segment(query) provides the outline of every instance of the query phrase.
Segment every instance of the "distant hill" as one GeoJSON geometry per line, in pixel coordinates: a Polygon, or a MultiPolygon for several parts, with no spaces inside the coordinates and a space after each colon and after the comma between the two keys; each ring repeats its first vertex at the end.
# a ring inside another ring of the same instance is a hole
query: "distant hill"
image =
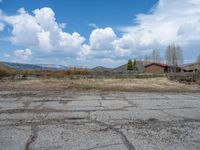
{"type": "Polygon", "coordinates": [[[13,74],[17,71],[16,70],[8,66],[1,62],[0,63],[0,76],[3,76],[13,74]]]}
{"type": "Polygon", "coordinates": [[[100,72],[111,71],[112,69],[111,68],[107,68],[102,66],[97,66],[99,67],[92,68],[92,71],[100,72]]]}
{"type": "Polygon", "coordinates": [[[191,64],[186,64],[179,66],[187,70],[191,70],[198,69],[199,71],[200,67],[200,64],[196,63],[189,63],[191,64]]]}
{"type": "MultiPolygon", "coordinates": [[[[144,70],[144,66],[148,64],[149,64],[149,62],[137,61],[137,67],[139,72],[143,72],[144,70]]],[[[112,69],[113,72],[127,72],[127,64],[123,64],[125,65],[122,65],[116,68],[112,69]]]]}
{"type": "MultiPolygon", "coordinates": [[[[48,64],[27,64],[19,63],[5,62],[1,62],[1,65],[5,67],[7,67],[11,69],[20,70],[66,70],[70,68],[67,67],[62,65],[48,64]]],[[[118,67],[114,68],[109,68],[101,66],[96,67],[91,69],[92,71],[101,72],[106,72],[104,71],[113,72],[127,72],[127,64],[125,64],[118,67]]],[[[144,68],[144,65],[146,65],[146,63],[142,61],[137,61],[137,65],[139,69],[140,72],[143,72],[144,68]]]]}
{"type": "Polygon", "coordinates": [[[16,70],[11,67],[2,62],[0,62],[0,69],[1,69],[14,70],[16,70]]]}
{"type": "Polygon", "coordinates": [[[2,62],[2,63],[11,68],[18,70],[42,70],[42,67],[37,65],[29,64],[16,63],[6,62],[2,62]]]}
{"type": "Polygon", "coordinates": [[[12,68],[18,70],[62,70],[68,68],[66,67],[61,65],[45,64],[39,64],[37,65],[33,64],[29,64],[15,63],[7,62],[3,62],[1,63],[10,68],[12,68]]]}
{"type": "Polygon", "coordinates": [[[125,65],[122,65],[116,68],[112,69],[112,72],[127,72],[127,64],[123,64],[125,65]]]}

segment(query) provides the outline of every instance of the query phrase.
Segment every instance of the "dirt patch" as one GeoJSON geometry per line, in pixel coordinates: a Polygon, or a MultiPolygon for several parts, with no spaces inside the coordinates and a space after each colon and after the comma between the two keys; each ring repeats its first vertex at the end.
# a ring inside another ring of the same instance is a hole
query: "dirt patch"
{"type": "Polygon", "coordinates": [[[25,91],[23,90],[30,91],[47,91],[51,92],[54,91],[54,92],[58,91],[59,92],[69,90],[90,90],[111,91],[117,91],[138,92],[199,92],[200,90],[200,86],[196,84],[187,85],[180,83],[168,80],[166,77],[159,77],[159,78],[137,79],[136,78],[132,79],[87,79],[65,80],[35,80],[15,81],[11,81],[1,82],[0,85],[0,90],[5,91],[25,91]]]}
{"type": "Polygon", "coordinates": [[[164,77],[160,78],[156,78],[140,79],[94,79],[76,80],[72,81],[72,82],[68,88],[75,89],[89,90],[93,89],[105,91],[115,91],[142,92],[146,91],[147,92],[196,92],[200,91],[200,86],[198,85],[192,84],[194,85],[187,85],[172,81],[171,81],[164,77]]]}

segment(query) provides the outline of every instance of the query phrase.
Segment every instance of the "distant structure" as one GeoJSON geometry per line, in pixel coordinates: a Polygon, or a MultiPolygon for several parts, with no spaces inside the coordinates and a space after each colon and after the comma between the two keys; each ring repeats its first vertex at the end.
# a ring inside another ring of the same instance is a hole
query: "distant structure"
{"type": "Polygon", "coordinates": [[[174,68],[172,69],[176,71],[174,72],[181,72],[181,67],[174,67],[166,64],[156,63],[152,62],[154,63],[151,63],[147,65],[145,65],[145,67],[144,72],[147,73],[164,73],[171,72],[172,68],[174,68]]]}

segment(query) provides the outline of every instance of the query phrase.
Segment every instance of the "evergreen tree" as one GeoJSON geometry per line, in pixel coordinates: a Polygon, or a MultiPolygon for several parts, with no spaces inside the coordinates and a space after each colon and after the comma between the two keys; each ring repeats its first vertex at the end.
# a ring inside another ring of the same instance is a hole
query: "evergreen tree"
{"type": "Polygon", "coordinates": [[[133,71],[133,64],[131,59],[128,60],[127,69],[129,71],[133,71]]]}

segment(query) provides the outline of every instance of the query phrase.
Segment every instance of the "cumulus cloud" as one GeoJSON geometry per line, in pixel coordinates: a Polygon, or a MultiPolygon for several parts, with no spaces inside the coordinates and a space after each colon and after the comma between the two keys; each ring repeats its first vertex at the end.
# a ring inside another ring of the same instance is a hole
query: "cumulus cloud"
{"type": "MultiPolygon", "coordinates": [[[[153,49],[158,49],[163,52],[167,45],[174,43],[181,45],[183,49],[197,43],[200,43],[200,0],[182,0],[184,1],[176,0],[171,1],[165,0],[160,0],[151,10],[149,14],[138,14],[135,19],[136,25],[130,26],[126,26],[119,29],[122,33],[122,37],[118,37],[115,33],[112,28],[108,27],[103,29],[98,28],[92,31],[90,35],[89,44],[82,51],[81,55],[95,56],[101,58],[115,58],[119,59],[131,57],[139,57],[143,55],[153,49]],[[180,11],[179,7],[180,8],[185,11],[180,11]],[[86,51],[86,53],[83,52],[86,51]]],[[[200,46],[200,44],[197,45],[200,46]]]]}
{"type": "Polygon", "coordinates": [[[116,38],[117,40],[117,37],[115,33],[112,28],[108,27],[104,29],[97,29],[93,30],[91,34],[90,35],[89,43],[91,47],[91,49],[96,50],[109,50],[113,48],[112,43],[116,38]]]}
{"type": "Polygon", "coordinates": [[[115,48],[114,43],[118,38],[116,34],[115,33],[112,28],[108,27],[104,28],[100,28],[96,29],[91,32],[88,45],[84,45],[84,46],[79,54],[81,55],[81,57],[88,55],[91,57],[98,58],[109,58],[117,56],[117,54],[115,52],[115,48]]]}
{"type": "Polygon", "coordinates": [[[40,32],[41,28],[39,24],[36,21],[35,17],[32,16],[25,12],[26,11],[22,8],[18,10],[19,14],[15,16],[4,16],[2,17],[5,22],[9,24],[13,27],[12,31],[11,42],[14,44],[26,46],[37,45],[38,43],[37,33],[40,32]]]}
{"type": "Polygon", "coordinates": [[[119,37],[111,27],[99,28],[94,22],[88,25],[95,28],[90,35],[87,44],[85,38],[76,32],[72,33],[68,33],[64,31],[66,24],[57,22],[54,11],[50,8],[45,7],[40,9],[36,9],[31,13],[26,12],[24,8],[18,9],[18,14],[11,16],[5,15],[0,10],[0,21],[11,26],[12,26],[11,44],[21,45],[31,49],[39,54],[43,52],[51,53],[56,57],[60,53],[66,57],[83,59],[84,60],[96,60],[98,59],[107,60],[125,60],[130,57],[139,57],[147,53],[152,49],[159,49],[163,50],[168,44],[175,43],[181,45],[183,49],[195,44],[199,47],[200,45],[200,0],[175,0],[171,1],[167,0],[159,0],[159,2],[153,7],[149,13],[143,14],[139,14],[134,18],[135,23],[131,26],[127,26],[120,28],[121,33],[119,37]],[[180,11],[180,7],[183,11],[180,11]]]}
{"type": "Polygon", "coordinates": [[[132,39],[138,43],[138,47],[148,47],[156,44],[165,46],[171,43],[176,43],[182,45],[188,44],[193,42],[200,41],[200,0],[182,0],[184,1],[176,0],[171,1],[165,0],[160,0],[154,8],[150,14],[141,14],[137,15],[136,20],[137,24],[136,26],[124,27],[122,29],[126,34],[130,34],[132,37],[132,39]],[[180,7],[183,11],[180,11],[180,7]]]}
{"type": "Polygon", "coordinates": [[[63,29],[67,27],[65,26],[68,24],[64,23],[59,23],[59,27],[63,29]]]}
{"type": "Polygon", "coordinates": [[[27,49],[23,50],[15,50],[14,52],[17,58],[25,60],[32,56],[32,52],[31,49],[27,49]]]}
{"type": "Polygon", "coordinates": [[[5,26],[4,24],[0,22],[0,31],[3,31],[5,26]]]}
{"type": "Polygon", "coordinates": [[[69,53],[73,53],[77,51],[75,50],[80,48],[85,40],[85,38],[80,35],[81,34],[75,32],[71,34],[64,32],[63,29],[65,26],[64,22],[60,24],[56,22],[55,14],[53,10],[50,8],[45,7],[43,8],[34,10],[32,15],[27,12],[26,12],[24,8],[20,8],[17,15],[12,16],[8,16],[4,15],[2,20],[9,24],[13,27],[11,41],[13,44],[20,45],[33,48],[34,49],[45,50],[49,52],[56,51],[65,51],[69,53]]]}
{"type": "Polygon", "coordinates": [[[129,33],[121,37],[118,37],[112,28],[108,27],[105,28],[100,28],[96,29],[91,32],[89,40],[89,44],[84,46],[79,54],[82,56],[80,57],[87,56],[97,58],[114,58],[112,59],[119,58],[128,58],[131,54],[133,57],[133,52],[138,53],[135,49],[134,45],[136,42],[129,33]]]}

